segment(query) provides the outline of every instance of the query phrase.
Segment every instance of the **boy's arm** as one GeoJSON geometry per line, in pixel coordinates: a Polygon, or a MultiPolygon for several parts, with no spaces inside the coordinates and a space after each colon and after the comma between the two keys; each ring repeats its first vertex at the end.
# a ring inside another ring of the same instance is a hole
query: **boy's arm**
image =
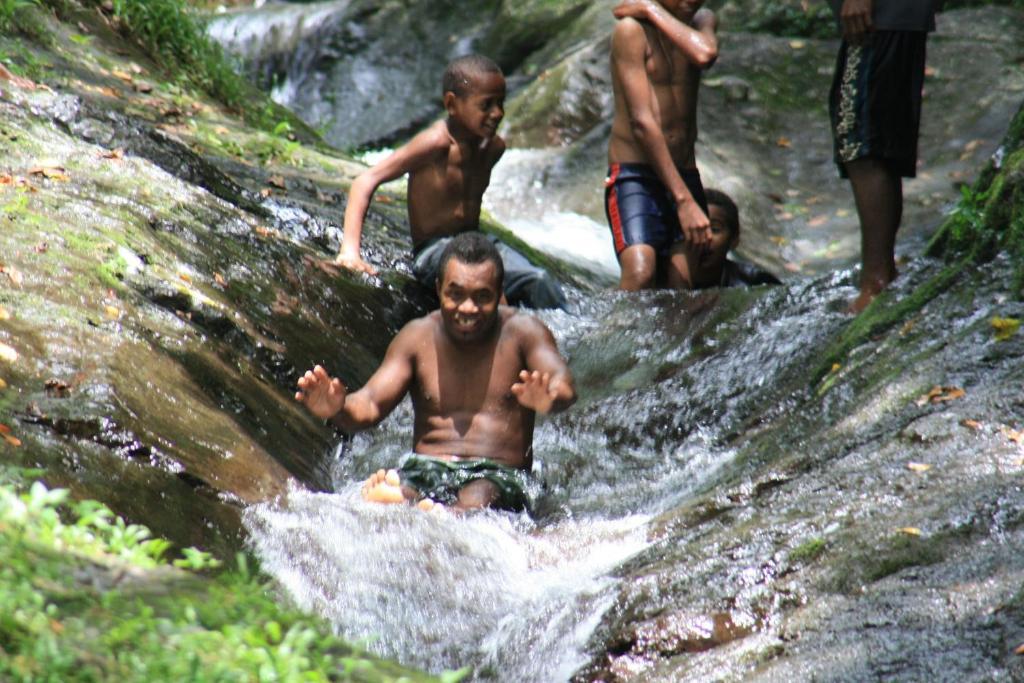
{"type": "Polygon", "coordinates": [[[642,25],[635,20],[626,18],[617,23],[612,35],[611,64],[621,87],[634,139],[642,146],[647,159],[675,201],[677,214],[685,241],[691,246],[699,247],[710,242],[710,222],[693,197],[675,166],[659,122],[654,112],[652,88],[649,81],[645,66],[647,39],[642,25]]]}
{"type": "Polygon", "coordinates": [[[350,188],[344,220],[342,242],[336,263],[350,269],[375,274],[377,269],[361,259],[360,250],[362,226],[373,194],[381,184],[395,179],[425,164],[439,151],[447,147],[447,141],[440,136],[435,126],[415,136],[412,140],[372,167],[359,175],[350,188]]]}
{"type": "Polygon", "coordinates": [[[648,21],[656,28],[699,69],[707,69],[713,65],[718,56],[717,19],[713,12],[707,9],[701,9],[694,16],[692,26],[680,20],[667,11],[662,5],[654,0],[623,0],[613,10],[613,14],[620,19],[627,17],[648,21]]]}
{"type": "Polygon", "coordinates": [[[512,385],[511,390],[517,397],[520,404],[541,414],[558,413],[570,407],[577,399],[572,375],[565,361],[558,351],[556,342],[548,327],[532,316],[528,316],[519,322],[527,327],[524,333],[524,356],[526,369],[521,371],[519,377],[520,381],[512,385]]]}
{"type": "Polygon", "coordinates": [[[349,394],[341,381],[328,375],[324,368],[317,365],[298,380],[295,399],[304,404],[313,415],[328,420],[345,431],[352,432],[372,427],[386,417],[395,407],[409,389],[414,375],[412,345],[415,332],[410,330],[416,322],[406,326],[392,342],[381,365],[359,391],[349,394]]]}

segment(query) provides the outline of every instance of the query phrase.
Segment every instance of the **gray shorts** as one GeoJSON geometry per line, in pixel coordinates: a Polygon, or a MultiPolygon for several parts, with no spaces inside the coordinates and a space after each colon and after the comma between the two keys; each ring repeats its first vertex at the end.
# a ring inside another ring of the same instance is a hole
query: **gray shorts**
{"type": "MultiPolygon", "coordinates": [[[[510,305],[536,309],[567,308],[567,301],[561,286],[546,270],[532,264],[520,253],[491,234],[485,236],[494,244],[502,258],[504,269],[503,290],[510,305]]],[[[454,237],[431,238],[423,243],[414,253],[412,270],[415,276],[422,284],[433,291],[436,287],[442,253],[447,245],[454,237]]]]}

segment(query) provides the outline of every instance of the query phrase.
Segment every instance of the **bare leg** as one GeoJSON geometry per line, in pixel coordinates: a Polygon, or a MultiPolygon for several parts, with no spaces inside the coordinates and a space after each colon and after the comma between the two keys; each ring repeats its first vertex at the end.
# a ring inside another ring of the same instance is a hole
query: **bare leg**
{"type": "Polygon", "coordinates": [[[861,226],[862,246],[862,265],[859,296],[849,307],[850,312],[859,313],[897,276],[894,253],[896,234],[902,218],[903,200],[902,179],[892,166],[883,160],[868,157],[845,163],[845,167],[850,180],[861,226]]]}
{"type": "Polygon", "coordinates": [[[653,247],[643,244],[628,246],[619,256],[621,270],[620,289],[627,291],[636,291],[654,287],[657,265],[657,255],[653,247]]]}
{"type": "Polygon", "coordinates": [[[690,290],[694,286],[692,273],[697,272],[698,262],[698,257],[689,250],[683,242],[676,242],[672,247],[668,261],[667,278],[666,285],[672,289],[690,290]]]}
{"type": "Polygon", "coordinates": [[[499,498],[499,490],[494,483],[486,479],[477,479],[468,483],[459,490],[457,503],[453,506],[455,510],[462,511],[488,508],[499,498]]]}

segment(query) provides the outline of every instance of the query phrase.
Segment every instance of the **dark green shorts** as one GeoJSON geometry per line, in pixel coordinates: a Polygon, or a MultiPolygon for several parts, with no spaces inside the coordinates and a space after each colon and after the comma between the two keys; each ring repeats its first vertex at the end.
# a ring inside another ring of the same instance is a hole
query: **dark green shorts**
{"type": "Polygon", "coordinates": [[[462,487],[475,480],[486,479],[498,487],[499,495],[491,507],[516,512],[529,508],[529,497],[527,492],[536,486],[529,474],[522,470],[508,467],[486,459],[450,461],[413,454],[406,459],[400,468],[402,483],[415,489],[422,495],[446,505],[454,504],[462,487]]]}

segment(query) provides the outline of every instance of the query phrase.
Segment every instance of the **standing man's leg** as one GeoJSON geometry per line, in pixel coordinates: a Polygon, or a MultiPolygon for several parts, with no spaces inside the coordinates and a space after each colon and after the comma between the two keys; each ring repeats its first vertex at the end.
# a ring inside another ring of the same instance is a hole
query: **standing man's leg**
{"type": "Polygon", "coordinates": [[[627,291],[635,291],[654,288],[658,259],[655,248],[647,244],[638,244],[628,247],[619,254],[619,260],[621,272],[620,281],[620,289],[627,291]]]}
{"type": "Polygon", "coordinates": [[[901,222],[903,205],[902,178],[892,164],[882,159],[866,157],[844,163],[853,192],[861,229],[861,255],[860,294],[850,305],[849,310],[854,313],[862,311],[897,275],[894,250],[897,232],[901,222]]]}

